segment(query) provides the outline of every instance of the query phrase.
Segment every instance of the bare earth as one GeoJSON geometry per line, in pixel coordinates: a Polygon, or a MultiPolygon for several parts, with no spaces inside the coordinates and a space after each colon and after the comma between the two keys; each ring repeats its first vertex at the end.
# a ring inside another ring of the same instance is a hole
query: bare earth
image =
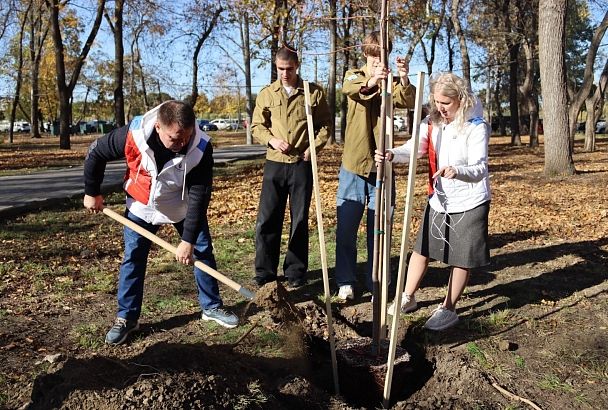
{"type": "MultiPolygon", "coordinates": [[[[108,220],[85,215],[77,200],[63,207],[26,214],[0,224],[0,408],[131,409],[201,408],[336,409],[381,407],[382,378],[375,369],[356,366],[370,360],[371,314],[370,295],[359,288],[353,303],[333,304],[341,396],[334,395],[327,326],[324,314],[322,275],[315,254],[308,286],[287,291],[278,283],[260,289],[251,305],[227,288],[221,288],[227,306],[241,315],[243,326],[229,331],[200,321],[190,271],[176,266],[164,251],[153,248],[140,331],[123,347],[104,346],[103,337],[115,313],[115,281],[121,254],[121,227],[108,220]]],[[[492,138],[490,168],[493,193],[490,220],[492,265],[474,273],[459,307],[460,323],[454,328],[437,334],[421,328],[431,311],[444,297],[449,270],[433,263],[418,295],[420,310],[400,317],[400,348],[404,355],[395,375],[390,405],[396,409],[502,409],[506,408],[579,409],[606,409],[608,400],[608,140],[600,139],[596,153],[584,153],[577,144],[574,160],[579,173],[572,177],[544,177],[542,148],[510,147],[506,138],[492,138]]],[[[235,263],[219,266],[229,277],[248,266],[251,272],[254,227],[263,163],[255,162],[238,169],[238,175],[218,172],[209,216],[217,253],[234,243],[235,263]]],[[[319,157],[327,245],[335,240],[335,196],[341,148],[335,145],[324,150],[319,157]]],[[[406,169],[400,168],[393,262],[393,283],[396,283],[406,169]]],[[[425,201],[425,161],[419,163],[413,225],[416,232],[425,201]]],[[[4,170],[5,157],[27,169],[26,160],[1,144],[0,153],[4,170]]],[[[50,148],[51,154],[38,157],[38,168],[61,156],[50,148]]],[[[252,272],[238,280],[255,291],[252,272]]],[[[109,206],[121,210],[121,195],[109,197],[109,206]]],[[[27,156],[44,151],[29,146],[27,156]]],[[[175,241],[169,229],[160,234],[175,241]]],[[[316,232],[313,210],[310,230],[316,232]]],[[[319,245],[311,239],[311,251],[319,245]]],[[[330,278],[334,258],[330,255],[330,278]]]]}

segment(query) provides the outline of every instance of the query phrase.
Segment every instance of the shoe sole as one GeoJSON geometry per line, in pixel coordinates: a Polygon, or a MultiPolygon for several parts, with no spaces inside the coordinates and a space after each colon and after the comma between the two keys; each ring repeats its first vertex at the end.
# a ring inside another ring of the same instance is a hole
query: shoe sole
{"type": "Polygon", "coordinates": [[[436,331],[440,331],[445,330],[456,325],[459,321],[459,319],[457,317],[456,319],[449,322],[440,327],[429,327],[425,322],[424,328],[428,330],[436,331]]]}
{"type": "Polygon", "coordinates": [[[210,317],[206,315],[203,312],[202,319],[202,320],[207,321],[213,321],[226,328],[232,329],[238,326],[238,323],[233,325],[227,324],[227,323],[215,318],[210,317]]]}
{"type": "MultiPolygon", "coordinates": [[[[404,310],[403,307],[401,310],[400,308],[400,313],[406,314],[414,311],[417,310],[418,306],[417,303],[413,305],[404,310]]],[[[389,309],[388,308],[387,313],[391,316],[393,316],[393,311],[389,309]]]]}
{"type": "Polygon", "coordinates": [[[348,300],[354,300],[354,295],[347,296],[346,298],[340,297],[338,294],[338,298],[339,300],[344,302],[348,300]]]}
{"type": "Polygon", "coordinates": [[[139,324],[136,325],[136,326],[127,332],[126,333],[119,341],[115,342],[108,341],[107,337],[105,340],[105,343],[111,345],[115,345],[113,346],[119,345],[125,342],[129,335],[133,332],[139,330],[139,324]]]}
{"type": "Polygon", "coordinates": [[[401,308],[401,312],[404,313],[410,313],[416,310],[418,307],[417,303],[414,304],[406,308],[407,309],[401,308]]]}

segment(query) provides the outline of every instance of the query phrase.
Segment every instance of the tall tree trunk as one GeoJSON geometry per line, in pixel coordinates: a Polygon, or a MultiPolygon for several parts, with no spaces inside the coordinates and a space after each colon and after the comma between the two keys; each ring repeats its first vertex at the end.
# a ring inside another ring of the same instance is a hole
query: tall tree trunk
{"type": "Polygon", "coordinates": [[[459,10],[460,0],[452,0],[451,15],[451,19],[455,32],[456,36],[458,37],[461,54],[462,65],[463,73],[463,77],[467,82],[470,88],[471,84],[470,61],[466,40],[466,36],[461,27],[459,19],[459,10]]]}
{"type": "MultiPolygon", "coordinates": [[[[342,74],[341,79],[343,80],[349,68],[351,57],[350,47],[351,45],[351,34],[353,7],[351,2],[345,1],[342,8],[342,14],[343,48],[343,54],[344,64],[342,68],[342,74]]],[[[340,114],[340,140],[336,142],[342,143],[344,140],[344,135],[346,127],[347,118],[347,111],[348,101],[347,97],[343,94],[341,99],[340,114]]]]}
{"type": "Polygon", "coordinates": [[[590,95],[594,79],[593,72],[593,68],[598,49],[606,31],[608,28],[608,11],[606,11],[601,22],[594,31],[592,39],[588,49],[585,64],[583,83],[570,102],[569,115],[569,134],[571,142],[571,148],[573,148],[574,138],[576,131],[577,121],[577,117],[581,107],[584,102],[590,95]]]}
{"type": "Polygon", "coordinates": [[[497,70],[496,75],[496,80],[494,90],[494,100],[496,108],[496,113],[498,128],[498,133],[502,136],[506,135],[506,126],[505,121],[502,110],[501,99],[501,95],[500,97],[501,92],[502,82],[503,73],[499,70],[497,70]]]}
{"type": "Polygon", "coordinates": [[[276,54],[281,45],[286,44],[287,34],[287,25],[288,21],[287,8],[287,0],[274,0],[273,23],[272,27],[270,51],[271,51],[270,72],[270,81],[271,83],[277,80],[277,73],[275,64],[276,54]]]}
{"type": "Polygon", "coordinates": [[[113,92],[114,98],[114,115],[117,126],[121,127],[125,125],[125,112],[124,89],[124,56],[123,33],[123,20],[124,0],[115,0],[114,19],[112,20],[106,12],[106,18],[110,26],[113,33],[115,50],[114,73],[114,88],[113,92]]]}
{"type": "Polygon", "coordinates": [[[448,71],[451,72],[454,70],[454,50],[452,42],[453,25],[451,19],[446,19],[446,40],[448,51],[448,71]]]}
{"type": "Polygon", "coordinates": [[[511,145],[517,146],[521,146],[521,139],[519,123],[519,112],[518,89],[518,77],[519,61],[518,63],[520,44],[511,44],[509,47],[509,96],[510,118],[511,141],[511,145]]]}
{"type": "Polygon", "coordinates": [[[39,77],[40,66],[44,48],[43,47],[50,27],[48,18],[43,18],[44,8],[38,6],[38,10],[32,11],[30,18],[30,32],[29,51],[31,68],[30,69],[31,95],[31,107],[30,114],[32,134],[32,138],[40,138],[41,126],[42,121],[39,100],[40,102],[39,77]]]}
{"type": "Polygon", "coordinates": [[[595,108],[596,102],[595,100],[597,93],[585,100],[585,105],[587,113],[587,116],[585,124],[585,135],[584,150],[587,152],[595,152],[595,108]]]}
{"type": "Polygon", "coordinates": [[[567,0],[539,0],[539,58],[544,114],[545,160],[544,173],[549,176],[558,175],[573,175],[575,171],[570,144],[568,123],[565,54],[565,23],[567,0]]]}
{"type": "Polygon", "coordinates": [[[135,99],[136,92],[135,81],[135,43],[139,33],[141,27],[137,28],[133,34],[133,37],[130,43],[130,59],[129,57],[130,65],[129,83],[128,98],[126,104],[126,121],[129,122],[132,117],[132,111],[133,103],[135,99]]]}
{"type": "MultiPolygon", "coordinates": [[[[337,24],[336,17],[337,13],[336,4],[336,0],[329,0],[330,10],[329,32],[330,36],[330,59],[328,88],[327,92],[328,96],[328,102],[330,110],[330,117],[335,120],[336,108],[336,81],[337,59],[337,55],[336,51],[337,47],[337,24]]],[[[330,127],[329,142],[331,143],[335,142],[335,121],[333,121],[330,127]]]]}
{"type": "Polygon", "coordinates": [[[61,32],[59,16],[59,9],[64,5],[58,0],[51,0],[47,4],[50,8],[51,16],[52,36],[55,50],[56,68],[56,75],[60,115],[60,149],[70,149],[70,131],[71,105],[70,100],[74,89],[78,80],[80,72],[99,29],[102,19],[106,0],[98,0],[96,15],[93,25],[78,58],[75,63],[69,83],[66,83],[66,74],[63,42],[61,32]]]}
{"type": "Polygon", "coordinates": [[[428,55],[423,41],[421,41],[421,45],[424,53],[424,56],[427,67],[427,73],[430,79],[433,72],[433,67],[435,55],[436,44],[440,30],[443,25],[446,10],[446,6],[447,0],[441,0],[441,8],[439,12],[439,17],[435,23],[434,29],[431,35],[431,39],[430,50],[428,55]]]}
{"type": "Polygon", "coordinates": [[[191,94],[187,99],[189,104],[194,108],[196,104],[199,95],[198,88],[198,57],[204,43],[207,39],[217,24],[218,19],[223,9],[222,5],[218,5],[209,24],[199,38],[195,47],[194,52],[192,58],[192,75],[191,94]]]}
{"type": "MultiPolygon", "coordinates": [[[[141,62],[141,55],[138,43],[136,43],[136,48],[137,52],[135,61],[138,69],[139,76],[142,95],[145,113],[149,110],[151,105],[148,98],[147,91],[145,74],[141,62]]],[[[160,89],[160,83],[157,79],[158,83],[158,104],[162,103],[162,99],[160,89]]]]}
{"type": "Polygon", "coordinates": [[[251,62],[251,57],[249,24],[249,14],[245,11],[241,16],[241,39],[243,56],[246,91],[246,106],[247,118],[246,141],[247,146],[253,144],[251,126],[252,116],[254,108],[254,101],[252,91],[251,62]]]}
{"type": "Polygon", "coordinates": [[[510,118],[511,145],[517,146],[521,146],[521,140],[519,122],[518,82],[519,56],[520,44],[518,40],[513,38],[515,34],[513,32],[511,20],[510,0],[505,0],[502,5],[502,17],[504,22],[506,35],[505,39],[507,48],[509,52],[509,96],[510,118]]]}
{"type": "Polygon", "coordinates": [[[602,113],[606,94],[606,88],[608,84],[608,59],[606,59],[604,66],[594,93],[590,97],[585,100],[587,112],[587,117],[585,131],[585,152],[591,152],[595,151],[595,127],[596,121],[602,113]]]}
{"type": "Polygon", "coordinates": [[[19,103],[22,80],[23,72],[23,39],[25,32],[25,25],[28,19],[31,7],[32,7],[32,0],[27,5],[26,9],[21,16],[19,36],[18,57],[17,75],[15,87],[15,95],[12,103],[10,115],[9,142],[12,144],[14,140],[14,126],[16,115],[16,110],[19,103]]]}
{"type": "Polygon", "coordinates": [[[530,130],[529,132],[530,136],[529,145],[533,147],[538,146],[538,101],[534,91],[536,87],[534,83],[535,73],[534,60],[534,49],[535,45],[533,43],[526,41],[523,45],[526,60],[524,81],[521,87],[521,91],[524,101],[527,105],[529,116],[530,130]]]}

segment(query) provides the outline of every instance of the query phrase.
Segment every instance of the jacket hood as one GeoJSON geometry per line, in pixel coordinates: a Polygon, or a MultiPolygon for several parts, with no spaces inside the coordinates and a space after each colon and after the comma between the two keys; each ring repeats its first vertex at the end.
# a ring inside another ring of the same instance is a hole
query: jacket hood
{"type": "Polygon", "coordinates": [[[466,120],[466,121],[470,121],[474,119],[483,119],[483,107],[479,99],[475,98],[473,107],[472,107],[467,111],[465,116],[466,120]]]}

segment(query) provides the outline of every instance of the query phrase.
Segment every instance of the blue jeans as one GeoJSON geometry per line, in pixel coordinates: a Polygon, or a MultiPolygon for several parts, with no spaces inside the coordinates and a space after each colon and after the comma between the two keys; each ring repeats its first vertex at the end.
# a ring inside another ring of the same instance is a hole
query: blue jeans
{"type": "MultiPolygon", "coordinates": [[[[124,232],[124,240],[125,248],[123,261],[120,268],[118,290],[118,312],[116,316],[130,320],[136,320],[140,317],[143,295],[145,275],[148,255],[151,247],[151,241],[126,226],[124,232]]],[[[195,267],[194,275],[198,291],[199,303],[202,309],[211,309],[222,306],[222,301],[220,297],[218,284],[216,279],[195,267]]],[[[216,265],[207,219],[204,218],[203,225],[196,241],[194,254],[194,258],[215,269],[216,265]]],[[[161,226],[147,223],[127,210],[124,215],[134,223],[155,234],[161,226]]],[[[173,224],[180,235],[183,231],[183,221],[173,224]]]]}
{"type": "MultiPolygon", "coordinates": [[[[367,253],[367,268],[365,278],[365,283],[368,290],[372,291],[372,279],[374,236],[374,227],[376,192],[376,173],[372,173],[368,178],[350,172],[341,167],[339,175],[339,183],[337,197],[336,261],[335,278],[338,286],[354,285],[356,281],[357,247],[357,233],[364,210],[367,205],[366,231],[367,253]]],[[[393,185],[393,206],[395,196],[394,183],[393,185]]]]}

